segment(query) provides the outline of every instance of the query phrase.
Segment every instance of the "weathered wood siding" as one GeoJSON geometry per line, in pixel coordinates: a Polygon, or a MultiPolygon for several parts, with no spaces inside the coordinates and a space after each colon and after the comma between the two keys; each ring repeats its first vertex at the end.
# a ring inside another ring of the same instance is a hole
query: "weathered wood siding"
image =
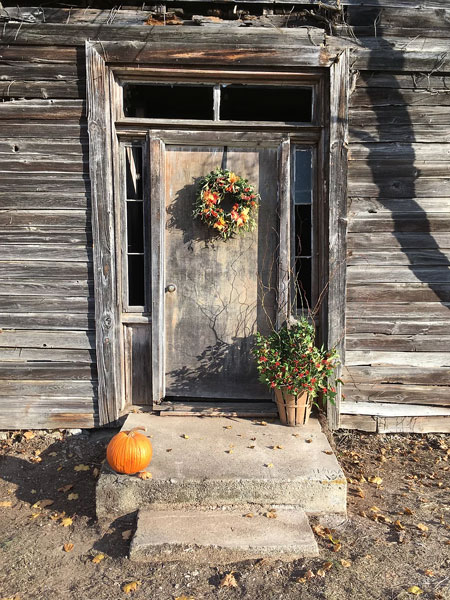
{"type": "Polygon", "coordinates": [[[85,114],[85,77],[83,48],[50,46],[24,46],[19,41],[13,45],[1,45],[0,50],[1,72],[0,85],[0,303],[0,428],[92,427],[96,421],[96,371],[92,276],[91,216],[88,171],[88,144],[85,114]]]}
{"type": "MultiPolygon", "coordinates": [[[[263,15],[254,20],[245,16],[227,34],[228,46],[221,49],[214,26],[199,28],[196,63],[266,67],[269,60],[278,67],[314,64],[330,65],[337,48],[351,47],[347,252],[345,398],[341,404],[340,426],[375,431],[450,431],[450,141],[450,11],[447,0],[359,0],[286,2],[289,9],[285,14],[263,15]],[[313,25],[315,30],[303,29],[312,46],[300,57],[291,31],[284,28],[282,45],[277,27],[313,25]],[[264,49],[255,49],[256,31],[244,27],[252,23],[273,29],[264,37],[264,49]]],[[[178,27],[153,27],[158,22],[184,22],[177,12],[162,17],[137,11],[74,11],[63,9],[33,9],[30,13],[14,7],[16,22],[0,27],[1,92],[0,117],[0,243],[1,255],[0,294],[0,427],[93,426],[97,415],[95,343],[92,278],[90,209],[85,97],[84,40],[133,42],[126,60],[149,60],[163,65],[169,48],[178,64],[191,65],[192,56],[184,53],[178,27]]],[[[229,11],[225,19],[237,18],[229,11]]]]}
{"type": "Polygon", "coordinates": [[[348,7],[346,21],[353,27],[339,26],[337,33],[355,41],[360,48],[355,50],[353,68],[353,90],[350,98],[349,127],[350,134],[348,200],[346,344],[345,399],[341,405],[341,426],[376,431],[450,431],[450,423],[450,66],[448,62],[450,46],[450,10],[433,8],[400,8],[397,1],[367,2],[365,7],[348,7]],[[385,52],[390,54],[389,67],[379,57],[385,52]]]}

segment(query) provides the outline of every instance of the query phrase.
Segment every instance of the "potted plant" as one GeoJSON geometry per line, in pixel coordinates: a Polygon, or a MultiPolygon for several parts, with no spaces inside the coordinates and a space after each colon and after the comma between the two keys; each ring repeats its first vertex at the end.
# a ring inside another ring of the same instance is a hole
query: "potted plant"
{"type": "Polygon", "coordinates": [[[315,344],[315,327],[303,316],[293,324],[284,324],[279,331],[274,331],[268,336],[257,333],[253,353],[256,359],[261,381],[274,390],[280,418],[283,424],[294,426],[307,423],[314,400],[319,394],[324,398],[333,402],[336,395],[336,388],[328,381],[334,372],[337,362],[338,355],[335,349],[327,350],[323,346],[319,349],[315,344]]]}

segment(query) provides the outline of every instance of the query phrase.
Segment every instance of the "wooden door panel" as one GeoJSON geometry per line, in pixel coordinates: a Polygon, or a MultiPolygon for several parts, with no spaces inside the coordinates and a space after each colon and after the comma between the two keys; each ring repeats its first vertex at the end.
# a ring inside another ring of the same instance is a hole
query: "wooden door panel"
{"type": "Polygon", "coordinates": [[[165,234],[165,285],[175,284],[176,292],[165,292],[165,379],[166,397],[250,399],[267,399],[270,395],[266,387],[259,383],[256,368],[250,352],[256,330],[266,332],[274,324],[276,316],[275,297],[278,246],[277,185],[277,148],[246,148],[215,146],[188,146],[166,145],[164,156],[164,190],[166,211],[165,234]],[[218,238],[210,228],[191,216],[199,178],[218,166],[225,167],[248,179],[262,194],[256,230],[225,241],[218,238]]]}

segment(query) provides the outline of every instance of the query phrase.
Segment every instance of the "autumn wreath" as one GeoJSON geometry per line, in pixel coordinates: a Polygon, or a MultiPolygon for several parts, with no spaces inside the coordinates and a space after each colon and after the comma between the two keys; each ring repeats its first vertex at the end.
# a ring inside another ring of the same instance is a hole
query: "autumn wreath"
{"type": "Polygon", "coordinates": [[[219,235],[224,239],[230,238],[233,234],[253,230],[256,223],[255,217],[260,197],[251,184],[245,179],[226,169],[217,168],[200,179],[198,192],[195,203],[193,215],[199,218],[209,226],[216,230],[219,235]]]}

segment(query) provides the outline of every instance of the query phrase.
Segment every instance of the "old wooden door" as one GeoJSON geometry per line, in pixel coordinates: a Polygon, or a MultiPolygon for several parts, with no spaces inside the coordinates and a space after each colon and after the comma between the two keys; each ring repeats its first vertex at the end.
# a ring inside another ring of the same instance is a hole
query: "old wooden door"
{"type": "Polygon", "coordinates": [[[279,142],[273,140],[263,143],[252,140],[248,134],[217,134],[170,132],[152,132],[150,139],[151,182],[154,252],[152,263],[153,298],[153,340],[155,401],[165,398],[203,399],[262,400],[270,398],[270,392],[259,381],[251,351],[256,331],[267,332],[275,325],[277,314],[276,308],[279,245],[279,142]],[[246,178],[256,187],[261,196],[257,226],[254,230],[224,241],[204,224],[192,216],[199,179],[218,166],[229,169],[246,178]]]}

